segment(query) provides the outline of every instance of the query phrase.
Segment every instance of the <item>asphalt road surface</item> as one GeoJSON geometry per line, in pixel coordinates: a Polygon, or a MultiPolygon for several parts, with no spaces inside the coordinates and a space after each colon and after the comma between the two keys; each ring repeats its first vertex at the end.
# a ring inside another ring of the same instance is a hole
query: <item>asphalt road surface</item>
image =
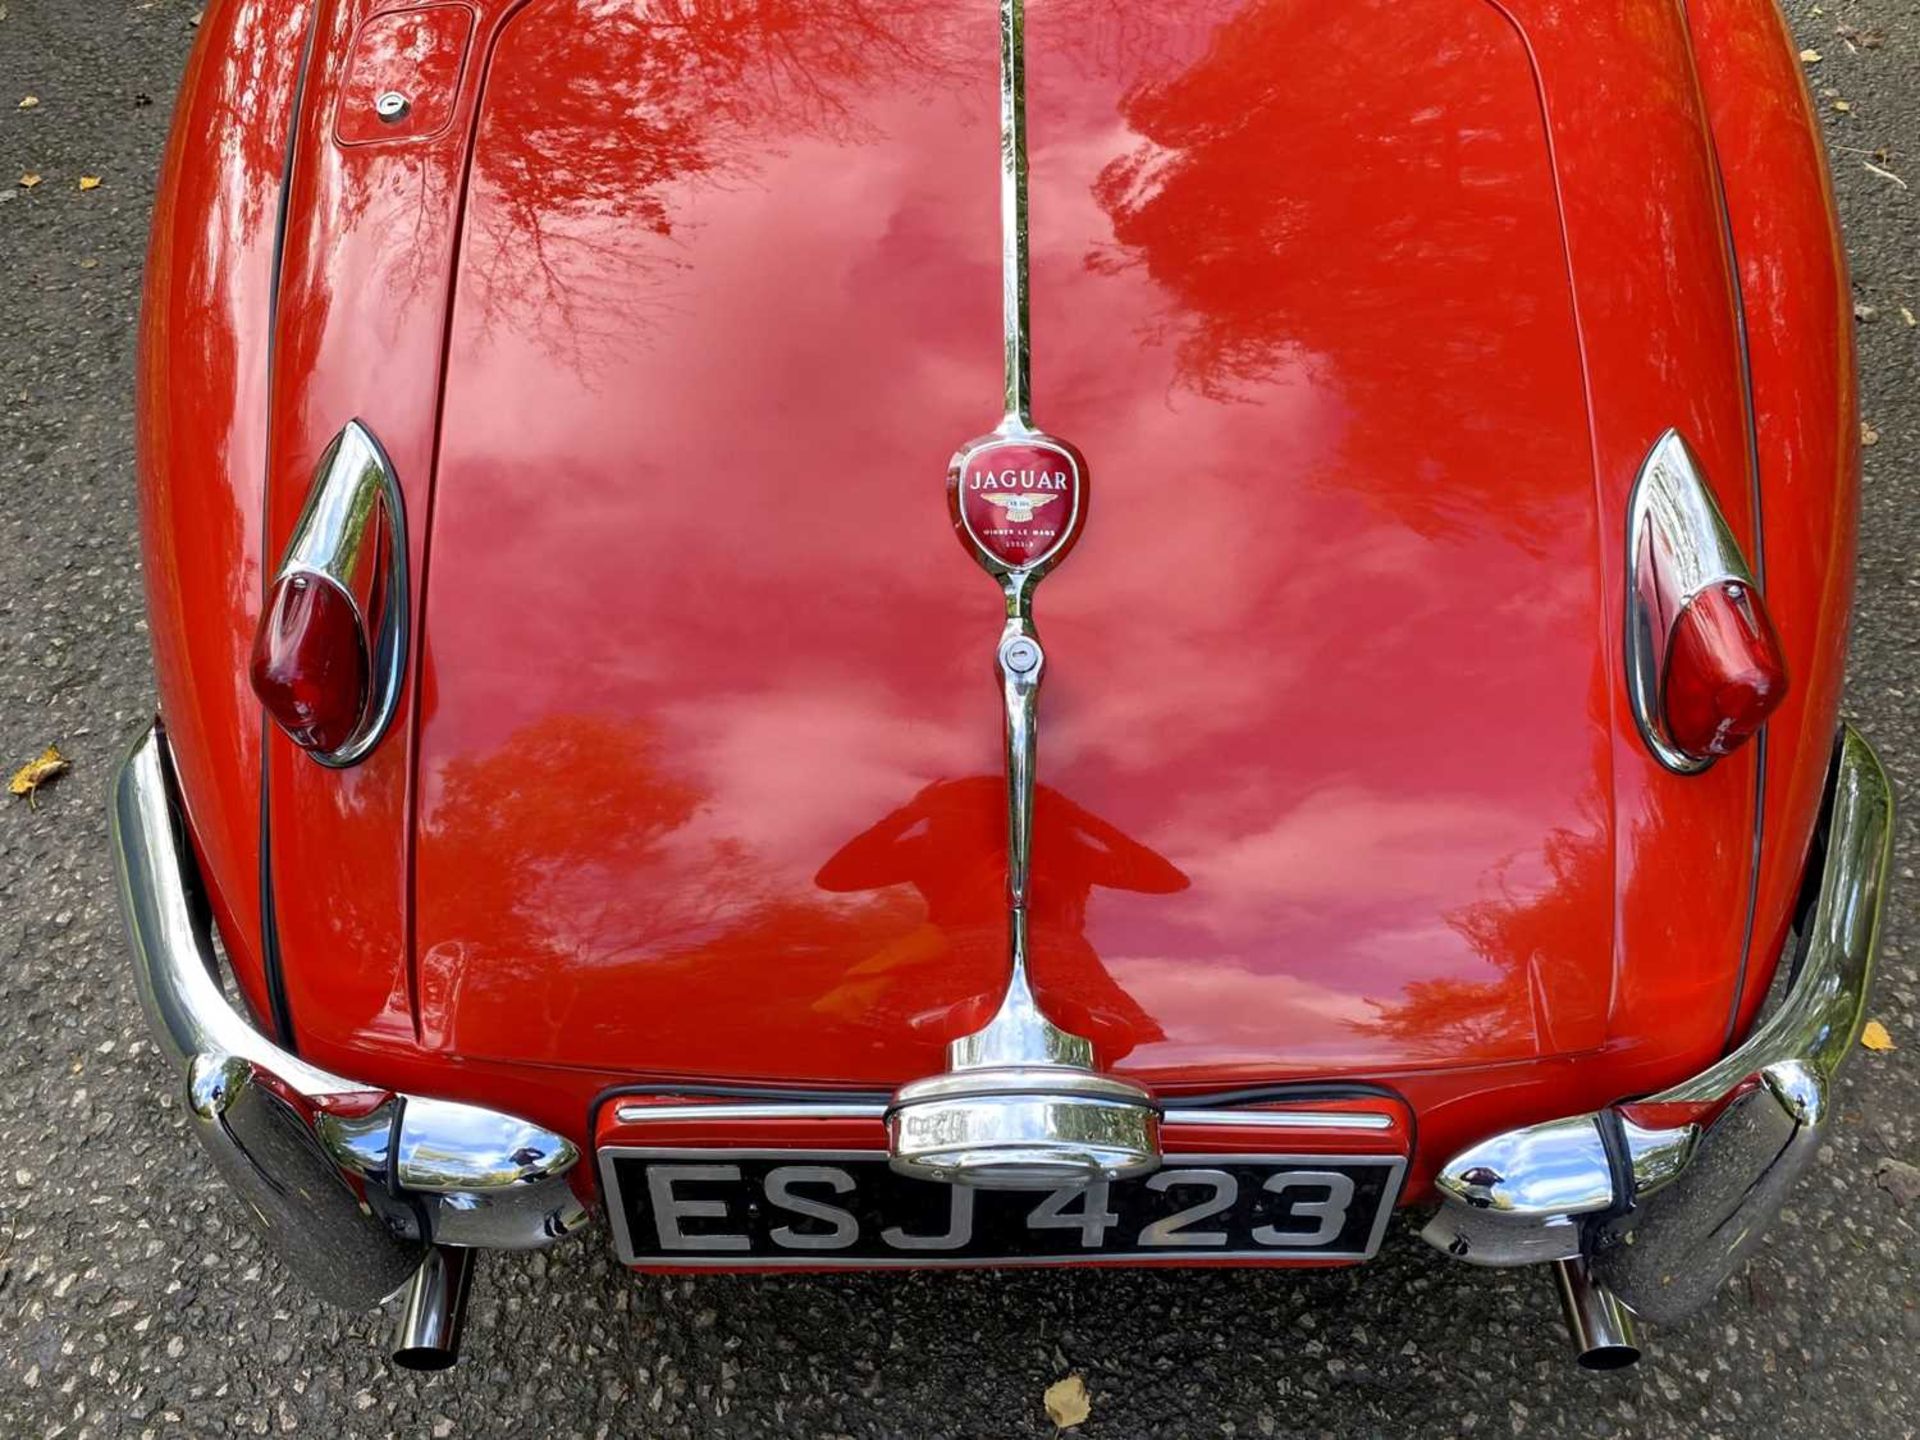
{"type": "Polygon", "coordinates": [[[161,1087],[130,984],[107,863],[101,792],[120,745],[153,707],[135,550],[130,403],[135,324],[151,184],[198,0],[0,0],[0,774],[57,742],[75,769],[39,802],[0,805],[0,1435],[400,1434],[981,1436],[1050,1433],[1041,1391],[1070,1372],[1083,1376],[1093,1402],[1085,1435],[1912,1436],[1920,1420],[1920,1205],[1875,1181],[1883,1160],[1920,1163],[1920,883],[1915,882],[1920,782],[1920,331],[1900,310],[1920,311],[1920,0],[1790,0],[1824,105],[1852,251],[1868,423],[1861,583],[1848,710],[1878,743],[1908,801],[1876,1010],[1901,1049],[1858,1057],[1844,1086],[1844,1126],[1755,1262],[1694,1322],[1650,1332],[1650,1357],[1635,1371],[1595,1377],[1572,1367],[1546,1279],[1449,1264],[1398,1226],[1372,1266],[1325,1274],[1049,1272],[638,1281],[615,1265],[602,1231],[548,1254],[488,1262],[478,1282],[462,1366],[435,1378],[391,1372],[384,1356],[391,1315],[334,1313],[286,1279],[221,1192],[161,1087]]]}

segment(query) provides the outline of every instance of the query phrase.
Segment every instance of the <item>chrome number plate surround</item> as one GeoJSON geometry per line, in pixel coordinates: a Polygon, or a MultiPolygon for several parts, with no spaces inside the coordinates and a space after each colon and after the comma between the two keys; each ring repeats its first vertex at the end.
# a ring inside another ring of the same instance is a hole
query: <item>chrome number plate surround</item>
{"type": "Polygon", "coordinates": [[[1376,1255],[1404,1181],[1406,1156],[1386,1154],[1204,1154],[1171,1156],[1153,1176],[1022,1191],[976,1189],[902,1175],[884,1150],[615,1146],[599,1150],[600,1174],[618,1260],[627,1265],[663,1269],[1010,1267],[1085,1263],[1366,1261],[1376,1255]]]}

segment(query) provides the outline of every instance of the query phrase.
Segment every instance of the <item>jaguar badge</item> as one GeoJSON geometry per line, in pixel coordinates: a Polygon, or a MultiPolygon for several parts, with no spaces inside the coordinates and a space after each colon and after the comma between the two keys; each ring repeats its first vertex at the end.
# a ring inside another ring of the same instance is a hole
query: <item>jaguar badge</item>
{"type": "Polygon", "coordinates": [[[1077,537],[1086,512],[1086,472],[1084,460],[1072,447],[1032,430],[997,434],[969,444],[954,456],[948,475],[955,525],[983,565],[997,575],[1020,572],[1043,573],[1061,558],[1077,537]]]}

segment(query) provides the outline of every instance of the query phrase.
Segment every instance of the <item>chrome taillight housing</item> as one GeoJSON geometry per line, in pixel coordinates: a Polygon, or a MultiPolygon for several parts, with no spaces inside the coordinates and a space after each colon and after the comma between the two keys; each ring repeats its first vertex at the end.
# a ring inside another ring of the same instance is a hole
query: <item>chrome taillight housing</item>
{"type": "Polygon", "coordinates": [[[374,436],[356,420],[345,426],[321,457],[310,492],[275,579],[255,639],[250,668],[251,685],[275,723],[320,764],[338,768],[358,762],[376,746],[394,717],[405,670],[409,598],[403,504],[394,470],[374,436]]]}
{"type": "Polygon", "coordinates": [[[1626,617],[1627,680],[1637,725],[1648,747],[1664,766],[1679,773],[1697,773],[1752,737],[1786,695],[1788,679],[1779,640],[1746,559],[1723,517],[1696,457],[1677,431],[1669,431],[1656,443],[1641,469],[1630,504],[1626,617]]]}

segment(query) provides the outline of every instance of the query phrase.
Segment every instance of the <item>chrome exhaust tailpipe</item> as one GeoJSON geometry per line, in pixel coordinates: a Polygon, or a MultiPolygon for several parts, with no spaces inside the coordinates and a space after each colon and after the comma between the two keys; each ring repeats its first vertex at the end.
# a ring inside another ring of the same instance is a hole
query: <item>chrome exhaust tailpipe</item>
{"type": "Polygon", "coordinates": [[[419,1371],[434,1371],[449,1368],[457,1361],[467,1308],[475,1250],[434,1244],[427,1252],[426,1258],[405,1289],[405,1301],[391,1358],[401,1368],[419,1371]]]}
{"type": "Polygon", "coordinates": [[[1641,1357],[1632,1314],[1611,1290],[1591,1277],[1586,1260],[1579,1257],[1554,1261],[1556,1285],[1568,1329],[1576,1351],[1577,1363],[1584,1369],[1599,1371],[1617,1370],[1635,1364],[1641,1357]]]}

